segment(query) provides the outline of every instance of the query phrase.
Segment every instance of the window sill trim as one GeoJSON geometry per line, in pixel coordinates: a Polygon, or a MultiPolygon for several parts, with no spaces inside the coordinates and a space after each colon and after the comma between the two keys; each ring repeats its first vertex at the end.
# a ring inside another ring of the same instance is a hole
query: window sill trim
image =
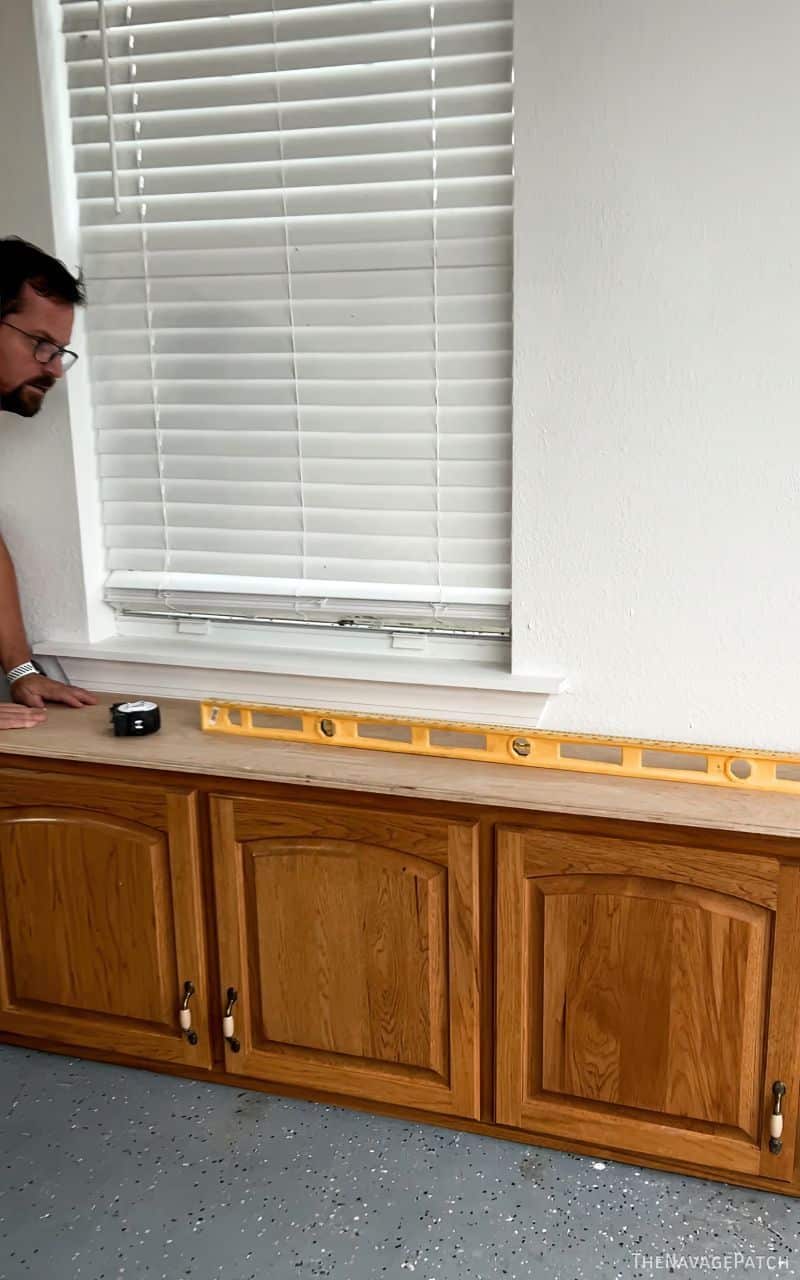
{"type": "Polygon", "coordinates": [[[57,659],[70,682],[104,693],[192,699],[211,698],[428,717],[458,718],[470,723],[537,724],[549,697],[567,690],[566,678],[560,673],[513,674],[497,662],[434,661],[399,653],[390,657],[365,654],[339,654],[323,650],[270,651],[250,646],[221,645],[198,637],[147,639],[123,635],[96,642],[50,639],[33,646],[37,656],[57,659]]]}

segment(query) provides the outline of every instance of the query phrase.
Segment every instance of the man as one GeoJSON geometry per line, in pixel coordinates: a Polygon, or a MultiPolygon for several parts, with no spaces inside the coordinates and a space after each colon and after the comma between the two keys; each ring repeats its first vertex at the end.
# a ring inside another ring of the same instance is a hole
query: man
{"type": "MultiPolygon", "coordinates": [[[[86,302],[82,286],[60,262],[18,237],[0,238],[0,411],[31,418],[38,412],[49,390],[78,357],[66,347],[72,331],[75,306],[86,302]]],[[[30,647],[25,634],[14,567],[5,544],[0,537],[0,664],[7,677],[13,702],[0,702],[0,729],[33,727],[46,718],[45,702],[59,702],[74,707],[92,704],[97,700],[87,691],[49,679],[32,664],[30,647]]]]}

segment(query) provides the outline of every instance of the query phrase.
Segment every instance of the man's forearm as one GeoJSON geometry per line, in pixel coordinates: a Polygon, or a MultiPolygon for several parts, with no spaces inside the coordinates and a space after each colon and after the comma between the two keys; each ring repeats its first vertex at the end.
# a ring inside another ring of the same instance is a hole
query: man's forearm
{"type": "Polygon", "coordinates": [[[7,672],[30,659],[31,653],[24,627],[14,566],[4,542],[0,537],[0,667],[7,672]]]}

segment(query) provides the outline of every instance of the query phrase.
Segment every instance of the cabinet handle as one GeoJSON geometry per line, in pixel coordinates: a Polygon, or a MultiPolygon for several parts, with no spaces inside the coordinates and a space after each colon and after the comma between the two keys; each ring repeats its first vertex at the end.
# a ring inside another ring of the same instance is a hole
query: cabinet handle
{"type": "Polygon", "coordinates": [[[238,1053],[240,1049],[240,1043],[234,1034],[234,1028],[233,1007],[238,998],[238,993],[234,988],[230,987],[227,991],[227,1005],[223,1019],[223,1036],[233,1053],[238,1053]]]}
{"type": "Polygon", "coordinates": [[[770,1133],[769,1150],[774,1155],[780,1154],[782,1150],[782,1138],[784,1118],[782,1111],[782,1102],[786,1092],[786,1085],[781,1081],[776,1081],[771,1088],[774,1100],[773,1108],[770,1118],[769,1129],[770,1133]]]}
{"type": "Polygon", "coordinates": [[[192,1017],[189,1005],[190,999],[195,993],[195,989],[194,984],[188,980],[184,984],[184,992],[182,1001],[179,1011],[179,1021],[181,1030],[190,1045],[196,1045],[198,1042],[198,1036],[196,1031],[192,1027],[192,1017]]]}

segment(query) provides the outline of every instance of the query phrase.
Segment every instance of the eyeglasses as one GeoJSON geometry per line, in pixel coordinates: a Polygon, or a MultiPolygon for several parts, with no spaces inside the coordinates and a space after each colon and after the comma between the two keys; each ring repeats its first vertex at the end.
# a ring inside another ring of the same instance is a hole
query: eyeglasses
{"type": "Polygon", "coordinates": [[[30,339],[34,344],[33,356],[36,361],[42,365],[47,366],[60,357],[62,362],[62,369],[65,373],[74,365],[78,358],[78,354],[67,348],[23,330],[17,326],[6,320],[0,320],[0,324],[11,328],[30,339]]]}

